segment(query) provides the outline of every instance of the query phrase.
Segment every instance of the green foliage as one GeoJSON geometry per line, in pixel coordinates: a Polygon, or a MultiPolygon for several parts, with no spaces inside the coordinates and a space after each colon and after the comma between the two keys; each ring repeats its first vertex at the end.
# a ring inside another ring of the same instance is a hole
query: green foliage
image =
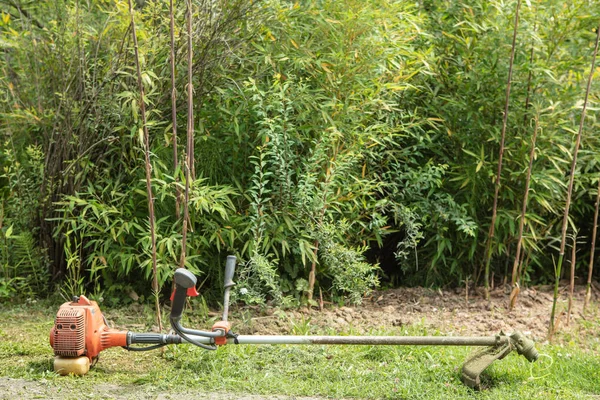
{"type": "Polygon", "coordinates": [[[341,244],[342,240],[338,239],[348,232],[349,226],[348,221],[340,221],[335,224],[325,224],[320,228],[320,232],[316,235],[320,244],[319,251],[323,262],[323,266],[327,266],[327,272],[330,276],[332,280],[332,285],[334,292],[338,294],[347,295],[352,303],[356,304],[360,304],[363,297],[369,295],[374,287],[378,286],[379,282],[376,272],[378,267],[366,262],[362,253],[366,250],[361,248],[348,248],[341,244]]]}
{"type": "MultiPolygon", "coordinates": [[[[597,24],[597,17],[586,13],[585,2],[571,3],[567,6],[559,2],[525,4],[521,17],[510,107],[506,154],[499,204],[499,214],[494,251],[497,255],[496,272],[502,274],[503,259],[516,235],[518,214],[528,162],[529,140],[533,127],[530,123],[534,109],[541,113],[540,125],[543,133],[538,140],[526,226],[525,247],[531,267],[539,267],[538,276],[546,277],[552,270],[552,261],[544,249],[553,244],[559,235],[558,217],[562,211],[574,132],[578,123],[576,109],[580,107],[584,92],[583,74],[589,63],[589,29],[597,24]],[[526,109],[526,97],[530,102],[526,109]]],[[[471,265],[470,270],[479,271],[482,254],[483,236],[487,230],[485,219],[490,208],[500,130],[501,106],[508,65],[512,24],[513,3],[481,2],[471,5],[442,2],[432,8],[432,21],[441,34],[435,37],[435,79],[428,79],[427,88],[431,93],[422,107],[440,120],[435,129],[446,134],[442,137],[446,147],[443,158],[450,167],[444,185],[474,220],[479,222],[480,234],[470,237],[459,232],[453,235],[444,247],[445,266],[452,251],[448,246],[472,250],[457,256],[471,265]]],[[[580,196],[590,187],[587,175],[583,173],[578,177],[580,196]]],[[[588,215],[590,204],[585,201],[577,204],[573,214],[588,215]]],[[[589,135],[588,145],[597,147],[597,142],[589,135]]],[[[590,120],[587,128],[591,133],[596,120],[590,120]]],[[[453,255],[450,270],[458,258],[453,255]]]]}
{"type": "MultiPolygon", "coordinates": [[[[218,0],[212,9],[195,5],[194,34],[195,180],[192,184],[187,267],[202,277],[210,302],[221,287],[224,256],[234,252],[240,261],[237,298],[254,304],[270,300],[289,305],[305,302],[310,268],[317,269],[316,290],[357,301],[383,278],[406,284],[433,285],[457,284],[479,276],[492,203],[515,1],[434,2],[338,1],[309,2],[218,0]]],[[[1,3],[0,107],[2,223],[3,288],[16,288],[24,278],[33,292],[42,291],[48,276],[70,282],[64,289],[114,297],[130,289],[149,295],[150,251],[140,119],[126,1],[93,3],[56,0],[26,4],[26,14],[1,3]],[[27,247],[5,237],[9,226],[12,236],[29,240],[27,247]]],[[[552,260],[564,201],[565,185],[598,13],[588,0],[554,1],[524,3],[520,20],[492,265],[496,278],[504,273],[506,262],[512,259],[528,161],[532,116],[539,114],[541,130],[536,149],[524,239],[525,277],[540,283],[552,278],[552,260]]],[[[148,0],[137,8],[136,23],[146,96],[156,214],[159,283],[168,282],[181,254],[181,219],[174,213],[176,185],[182,186],[182,171],[172,169],[168,3],[148,0]]],[[[598,169],[597,106],[599,81],[595,80],[578,165],[571,219],[584,235],[589,231],[598,169]]],[[[185,121],[186,49],[183,29],[185,4],[175,4],[178,121],[185,121]]],[[[177,127],[183,144],[186,123],[177,127]]]]}
{"type": "MultiPolygon", "coordinates": [[[[106,295],[120,296],[125,287],[132,284],[126,277],[138,276],[144,280],[133,288],[143,293],[146,288],[143,283],[151,279],[151,250],[146,207],[139,208],[145,197],[145,183],[140,175],[136,186],[130,186],[111,179],[107,182],[90,183],[86,191],[74,196],[66,196],[64,201],[57,203],[60,214],[60,230],[66,232],[65,250],[70,246],[74,248],[67,253],[84,254],[90,277],[101,277],[106,295]],[[79,238],[73,243],[69,240],[70,236],[79,238]],[[119,281],[126,282],[123,286],[119,281]]],[[[233,205],[231,197],[236,193],[227,187],[205,186],[205,179],[199,179],[192,184],[189,207],[194,210],[199,219],[195,223],[194,240],[191,244],[191,255],[186,258],[186,267],[201,276],[201,265],[206,266],[206,260],[197,256],[225,245],[229,235],[224,232],[233,205]]],[[[157,208],[157,259],[158,279],[161,286],[172,278],[173,267],[177,265],[181,246],[181,235],[169,209],[163,206],[157,208]]],[[[153,182],[156,197],[164,203],[174,203],[173,184],[156,178],[153,182]]],[[[68,256],[67,271],[71,269],[68,256]]],[[[143,175],[141,167],[138,172],[143,175]]]]}
{"type": "Polygon", "coordinates": [[[24,162],[19,161],[15,156],[12,138],[5,142],[4,150],[0,151],[0,157],[5,163],[0,177],[3,181],[0,193],[0,300],[11,300],[38,295],[44,293],[48,281],[47,258],[34,239],[34,234],[40,230],[37,226],[40,206],[39,188],[43,175],[43,155],[37,146],[29,146],[25,149],[24,162]]]}

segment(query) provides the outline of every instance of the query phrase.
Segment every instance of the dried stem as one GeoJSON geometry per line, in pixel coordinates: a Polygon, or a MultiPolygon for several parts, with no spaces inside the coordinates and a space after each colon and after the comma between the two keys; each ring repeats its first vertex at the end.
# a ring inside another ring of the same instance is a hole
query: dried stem
{"type": "Polygon", "coordinates": [[[600,177],[598,181],[597,193],[595,205],[594,223],[593,228],[591,242],[591,246],[590,259],[588,268],[588,272],[586,292],[583,309],[585,311],[589,303],[591,295],[591,284],[593,272],[594,259],[596,239],[597,234],[598,220],[599,209],[600,201],[600,177]]]}
{"type": "Polygon", "coordinates": [[[175,77],[175,50],[174,27],[174,21],[173,0],[170,0],[169,6],[170,22],[170,55],[171,77],[171,82],[172,88],[171,92],[172,112],[172,128],[173,136],[172,140],[173,146],[173,166],[175,183],[176,197],[175,207],[176,213],[176,217],[179,218],[180,214],[181,192],[178,184],[177,168],[178,170],[177,129],[177,118],[176,99],[177,95],[175,77]]]}
{"type": "Polygon", "coordinates": [[[138,85],[140,93],[140,106],[144,137],[145,169],[148,203],[150,231],[152,246],[152,268],[153,276],[152,287],[155,297],[156,315],[159,328],[162,332],[162,325],[159,300],[158,296],[159,292],[157,272],[157,258],[155,228],[154,201],[151,182],[151,174],[149,138],[146,116],[145,103],[144,86],[142,80],[142,75],[140,67],[138,45],[134,17],[134,13],[131,0],[129,0],[129,8],[131,19],[132,35],[134,46],[136,68],[138,85]]]}
{"type": "Polygon", "coordinates": [[[553,302],[550,319],[548,335],[548,339],[551,340],[553,336],[555,328],[555,314],[558,295],[559,280],[561,275],[565,249],[570,205],[572,196],[578,152],[580,145],[591,86],[592,82],[600,38],[600,25],[597,30],[597,34],[590,71],[587,84],[586,92],[581,115],[579,128],[573,153],[573,158],[570,171],[568,189],[562,225],[562,233],[559,257],[555,273],[555,282],[553,302]]]}
{"type": "Polygon", "coordinates": [[[323,312],[324,308],[324,303],[323,299],[322,290],[323,289],[319,288],[319,308],[320,312],[323,312]]]}
{"type": "Polygon", "coordinates": [[[497,215],[497,208],[500,185],[500,181],[502,169],[502,164],[507,124],[508,113],[512,76],[516,43],[516,39],[518,28],[521,0],[518,0],[516,7],[515,18],[508,76],[505,98],[505,102],[499,154],[496,177],[494,199],[493,203],[491,223],[486,246],[486,258],[484,279],[485,293],[486,299],[489,300],[489,282],[490,266],[492,251],[492,245],[495,233],[495,226],[497,215]]]}
{"type": "Polygon", "coordinates": [[[568,303],[567,320],[566,325],[569,326],[571,317],[572,310],[573,296],[575,280],[576,253],[577,233],[578,232],[574,232],[573,237],[571,260],[570,283],[569,288],[568,303]]]}
{"type": "MultiPolygon", "coordinates": [[[[529,69],[527,83],[527,91],[525,103],[524,118],[524,126],[527,126],[527,122],[528,112],[530,106],[530,102],[532,87],[533,68],[533,64],[535,52],[535,47],[534,43],[536,39],[532,38],[531,43],[529,65],[529,69]]],[[[536,19],[533,28],[534,35],[537,31],[537,12],[535,13],[536,19]]]]}
{"type": "Polygon", "coordinates": [[[467,276],[466,280],[465,281],[465,305],[468,310],[469,308],[469,282],[470,276],[467,276]]]}

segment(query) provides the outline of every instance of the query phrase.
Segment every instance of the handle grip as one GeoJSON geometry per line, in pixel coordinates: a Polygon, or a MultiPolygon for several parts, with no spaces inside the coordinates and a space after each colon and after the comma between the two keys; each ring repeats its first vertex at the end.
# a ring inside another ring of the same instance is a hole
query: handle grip
{"type": "Polygon", "coordinates": [[[230,293],[231,288],[236,284],[233,281],[233,276],[235,271],[236,261],[236,257],[232,255],[227,256],[225,271],[224,282],[224,293],[223,312],[223,316],[222,320],[227,321],[228,316],[230,293]]]}
{"type": "Polygon", "coordinates": [[[175,290],[171,298],[172,302],[171,314],[170,315],[171,319],[180,319],[182,315],[185,304],[185,300],[188,295],[192,296],[198,294],[195,289],[195,286],[197,281],[195,276],[187,269],[180,268],[176,270],[174,276],[175,286],[175,290]]]}
{"type": "Polygon", "coordinates": [[[232,255],[227,256],[227,257],[225,269],[224,282],[224,288],[229,288],[235,285],[234,281],[233,283],[233,278],[235,270],[236,264],[236,257],[232,255]]]}

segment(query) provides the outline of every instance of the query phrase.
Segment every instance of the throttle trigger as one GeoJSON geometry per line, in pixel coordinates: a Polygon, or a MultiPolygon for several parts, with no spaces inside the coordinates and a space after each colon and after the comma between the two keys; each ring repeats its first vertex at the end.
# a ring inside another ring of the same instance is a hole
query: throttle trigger
{"type": "MultiPolygon", "coordinates": [[[[189,288],[188,287],[186,294],[186,296],[193,297],[195,297],[199,295],[199,294],[195,287],[193,286],[189,288]]],[[[173,291],[170,297],[171,302],[173,301],[175,293],[175,291],[173,291]]]]}

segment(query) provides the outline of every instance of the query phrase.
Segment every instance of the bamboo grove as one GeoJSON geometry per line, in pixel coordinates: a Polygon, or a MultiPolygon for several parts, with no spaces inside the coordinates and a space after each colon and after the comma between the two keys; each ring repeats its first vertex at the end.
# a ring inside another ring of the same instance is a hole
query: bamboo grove
{"type": "Polygon", "coordinates": [[[358,302],[377,285],[457,286],[470,282],[484,287],[510,286],[510,305],[517,303],[520,286],[568,281],[571,268],[574,279],[592,284],[600,167],[598,120],[600,67],[592,62],[600,18],[600,9],[590,1],[359,1],[333,1],[149,0],[130,3],[119,0],[55,0],[43,2],[0,0],[0,250],[0,299],[37,295],[86,293],[109,302],[127,301],[127,292],[165,300],[173,269],[181,264],[200,276],[208,302],[219,285],[225,255],[236,254],[241,262],[236,300],[251,303],[271,301],[286,307],[313,301],[319,296],[358,302]]]}

